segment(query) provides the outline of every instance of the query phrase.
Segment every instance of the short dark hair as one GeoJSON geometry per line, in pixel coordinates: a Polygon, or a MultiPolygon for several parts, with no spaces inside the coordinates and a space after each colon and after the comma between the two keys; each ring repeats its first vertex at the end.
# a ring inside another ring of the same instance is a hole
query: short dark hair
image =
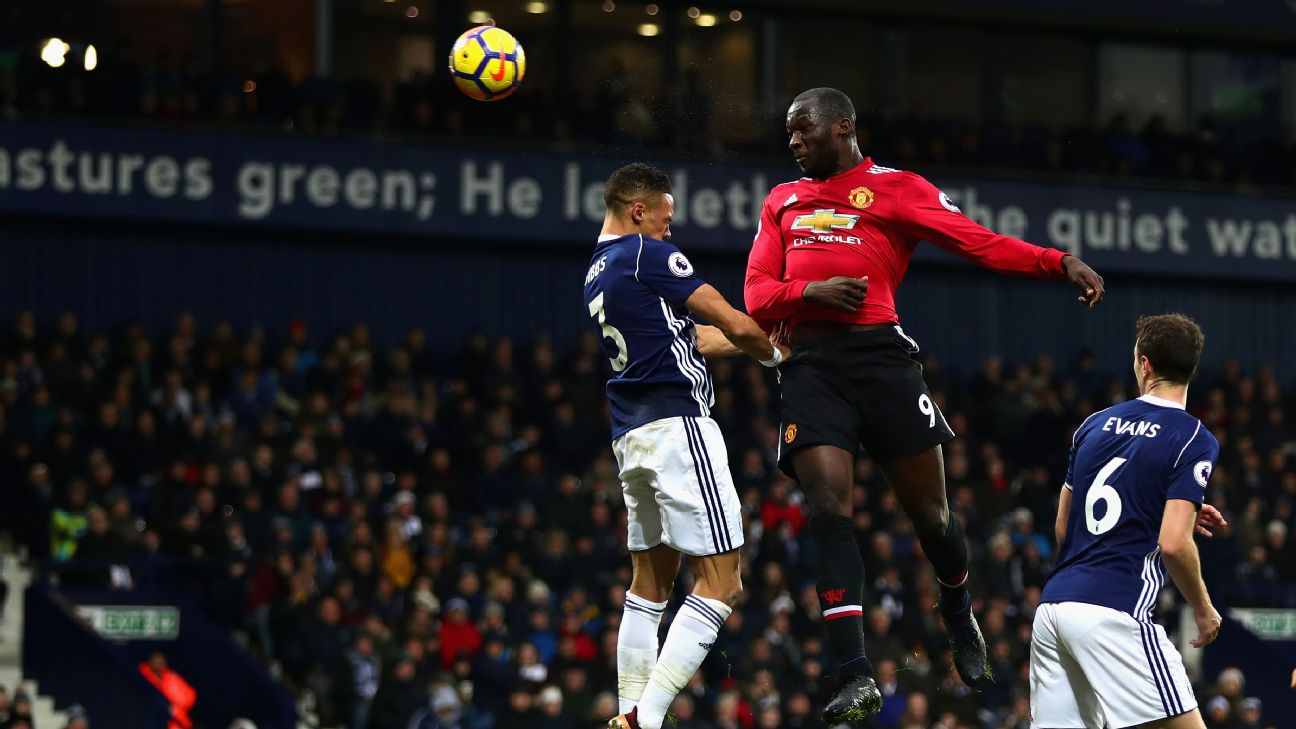
{"type": "Polygon", "coordinates": [[[1177,313],[1143,316],[1136,322],[1136,354],[1147,358],[1151,363],[1156,374],[1168,381],[1177,384],[1187,384],[1195,373],[1204,344],[1204,334],[1198,324],[1188,316],[1177,313]]]}
{"type": "Polygon", "coordinates": [[[617,170],[607,179],[604,190],[604,200],[608,210],[622,212],[635,202],[651,202],[647,199],[653,195],[670,193],[672,188],[670,178],[664,171],[645,163],[632,163],[617,170]]]}
{"type": "Polygon", "coordinates": [[[856,111],[850,98],[843,92],[835,88],[827,87],[816,87],[803,92],[794,98],[794,103],[805,102],[813,102],[813,108],[820,114],[828,116],[832,122],[846,117],[853,125],[856,120],[856,111]]]}

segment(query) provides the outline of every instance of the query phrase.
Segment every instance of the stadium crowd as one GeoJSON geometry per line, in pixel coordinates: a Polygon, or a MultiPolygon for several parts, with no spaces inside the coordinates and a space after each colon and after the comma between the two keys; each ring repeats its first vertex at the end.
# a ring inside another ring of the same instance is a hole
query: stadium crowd
{"type": "MultiPolygon", "coordinates": [[[[656,96],[643,92],[622,64],[612,62],[598,87],[576,97],[536,83],[509,100],[509,114],[464,99],[444,77],[418,74],[398,84],[384,84],[365,78],[340,79],[311,76],[295,83],[282,69],[266,66],[253,74],[203,70],[195,54],[180,59],[168,52],[144,60],[122,45],[108,50],[98,70],[52,69],[31,53],[0,53],[0,115],[45,117],[60,115],[138,120],[168,125],[256,128],[316,135],[404,135],[410,138],[472,138],[530,144],[547,143],[560,148],[603,146],[625,149],[649,148],[695,154],[702,145],[715,158],[773,158],[786,143],[779,117],[757,126],[712,124],[725,116],[726,103],[709,92],[696,71],[686,71],[676,90],[656,96]]],[[[1236,135],[1212,118],[1194,119],[1191,129],[1173,133],[1160,115],[1138,123],[1121,114],[1068,128],[1050,128],[1040,125],[981,124],[955,118],[936,118],[919,104],[907,109],[861,107],[861,148],[903,167],[935,165],[1024,170],[1200,182],[1220,188],[1247,190],[1258,186],[1296,186],[1296,134],[1275,127],[1262,134],[1251,128],[1236,135]]]]}
{"type": "MultiPolygon", "coordinates": [[[[620,486],[607,437],[603,354],[592,332],[564,353],[543,336],[527,343],[473,336],[453,357],[434,350],[427,333],[415,329],[393,347],[372,341],[364,324],[322,337],[298,321],[282,332],[238,331],[223,321],[204,328],[182,313],[171,331],[151,336],[135,323],[112,332],[84,332],[70,312],[46,323],[23,311],[0,339],[0,488],[1,520],[33,557],[71,579],[122,589],[164,579],[194,596],[300,695],[311,694],[323,726],[380,729],[571,729],[599,726],[615,713],[615,635],[629,574],[620,486]],[[151,568],[170,559],[205,568],[174,572],[151,568]]],[[[945,448],[951,502],[964,522],[974,556],[975,606],[990,649],[995,680],[974,693],[950,668],[932,574],[895,499],[871,462],[860,460],[855,491],[857,536],[868,567],[867,641],[886,699],[872,726],[893,729],[1028,728],[1027,665],[1031,619],[1054,552],[1051,529],[1071,431],[1091,412],[1132,395],[1126,367],[1082,353],[1062,368],[1044,356],[1026,364],[986,360],[971,377],[953,377],[931,356],[925,374],[959,438],[945,448]]],[[[678,729],[767,729],[812,726],[832,685],[814,588],[815,558],[798,489],[772,466],[778,437],[776,385],[767,371],[743,359],[713,361],[717,419],[725,433],[746,519],[745,593],[710,657],[671,709],[678,729]]],[[[1189,406],[1218,436],[1223,450],[1208,497],[1233,525],[1202,545],[1207,580],[1218,603],[1295,607],[1296,551],[1288,537],[1296,491],[1295,391],[1263,366],[1249,373],[1232,365],[1199,375],[1189,406]]],[[[1211,729],[1272,726],[1234,668],[1196,686],[1211,729]]]]}

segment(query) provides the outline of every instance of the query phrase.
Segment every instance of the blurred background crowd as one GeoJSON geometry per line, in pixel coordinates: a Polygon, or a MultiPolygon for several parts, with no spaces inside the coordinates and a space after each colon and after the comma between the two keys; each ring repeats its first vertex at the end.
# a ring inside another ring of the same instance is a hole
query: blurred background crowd
{"type": "MultiPolygon", "coordinates": [[[[714,158],[773,158],[786,142],[781,126],[773,120],[753,135],[751,128],[731,129],[723,122],[729,111],[693,70],[686,72],[676,93],[648,96],[636,93],[639,84],[622,63],[615,61],[596,87],[584,94],[536,91],[510,100],[507,115],[484,105],[465,105],[454,87],[428,73],[416,73],[399,82],[309,76],[296,83],[281,67],[265,67],[249,78],[229,70],[205,71],[193,54],[177,59],[169,51],[136,63],[128,49],[118,49],[116,62],[92,73],[50,68],[34,57],[14,57],[8,70],[0,61],[0,113],[41,117],[64,115],[193,127],[256,129],[312,135],[374,135],[411,139],[473,138],[478,141],[570,149],[600,145],[620,151],[647,150],[683,155],[704,147],[714,158]]],[[[1296,185],[1296,135],[1276,126],[1243,140],[1233,139],[1219,121],[1207,115],[1175,132],[1164,115],[1133,116],[1123,111],[1066,125],[982,121],[937,113],[923,103],[904,107],[882,106],[860,98],[859,142],[869,154],[905,169],[917,165],[1057,173],[1196,182],[1239,189],[1296,185]]]]}
{"type": "MultiPolygon", "coordinates": [[[[186,592],[315,707],[324,726],[382,729],[594,728],[615,713],[615,636],[629,574],[619,480],[608,443],[603,356],[591,332],[571,351],[557,351],[543,335],[527,342],[473,336],[448,354],[415,329],[394,347],[375,343],[363,323],[339,332],[318,332],[297,321],[285,331],[244,330],[179,314],[171,331],[153,336],[131,322],[111,331],[83,331],[72,313],[44,322],[23,311],[0,339],[0,481],[3,527],[64,582],[121,588],[163,584],[186,592]]],[[[1124,362],[1100,362],[1082,350],[1069,363],[988,361],[962,374],[926,357],[926,377],[959,437],[945,449],[950,498],[973,547],[976,608],[989,645],[995,681],[973,693],[951,669],[936,605],[936,583],[894,495],[868,459],[858,462],[855,493],[857,537],[868,568],[866,637],[887,701],[872,726],[890,729],[1027,728],[1030,720],[1026,678],[1031,619],[1054,554],[1052,524],[1072,430],[1090,413],[1134,395],[1124,362]]],[[[716,390],[715,416],[726,436],[732,473],[745,509],[744,595],[710,657],[672,709],[679,729],[769,729],[820,725],[814,708],[830,693],[832,658],[826,654],[814,590],[815,558],[800,493],[775,467],[777,386],[767,370],[742,359],[711,361],[716,390]]],[[[1207,584],[1222,604],[1296,607],[1296,550],[1288,537],[1296,494],[1296,392],[1264,366],[1250,372],[1228,365],[1197,376],[1188,406],[1216,435],[1223,448],[1207,499],[1226,513],[1232,525],[1201,545],[1207,584]]],[[[1198,680],[1197,693],[1211,729],[1278,726],[1246,692],[1246,677],[1234,669],[1198,680]]]]}

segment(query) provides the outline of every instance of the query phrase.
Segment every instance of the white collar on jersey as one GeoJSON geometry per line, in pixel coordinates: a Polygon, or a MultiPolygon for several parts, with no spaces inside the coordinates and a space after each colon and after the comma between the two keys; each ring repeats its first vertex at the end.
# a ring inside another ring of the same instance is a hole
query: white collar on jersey
{"type": "Polygon", "coordinates": [[[1182,410],[1186,410],[1185,404],[1179,402],[1149,395],[1144,395],[1137,399],[1159,406],[1174,408],[1182,410]]]}
{"type": "Polygon", "coordinates": [[[626,236],[610,234],[602,234],[598,236],[597,242],[601,243],[621,238],[626,236]]]}

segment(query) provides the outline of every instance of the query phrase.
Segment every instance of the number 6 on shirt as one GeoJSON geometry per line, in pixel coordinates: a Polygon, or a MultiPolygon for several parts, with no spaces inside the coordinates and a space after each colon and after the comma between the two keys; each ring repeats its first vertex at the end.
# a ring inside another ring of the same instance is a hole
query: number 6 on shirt
{"type": "Polygon", "coordinates": [[[1095,535],[1104,534],[1115,527],[1122,513],[1122,502],[1119,494],[1114,487],[1105,483],[1127,459],[1116,456],[1104,466],[1098,473],[1086,496],[1085,503],[1086,524],[1089,532],[1095,535]],[[1106,514],[1100,519],[1095,517],[1095,507],[1099,501],[1107,502],[1106,514]]]}

